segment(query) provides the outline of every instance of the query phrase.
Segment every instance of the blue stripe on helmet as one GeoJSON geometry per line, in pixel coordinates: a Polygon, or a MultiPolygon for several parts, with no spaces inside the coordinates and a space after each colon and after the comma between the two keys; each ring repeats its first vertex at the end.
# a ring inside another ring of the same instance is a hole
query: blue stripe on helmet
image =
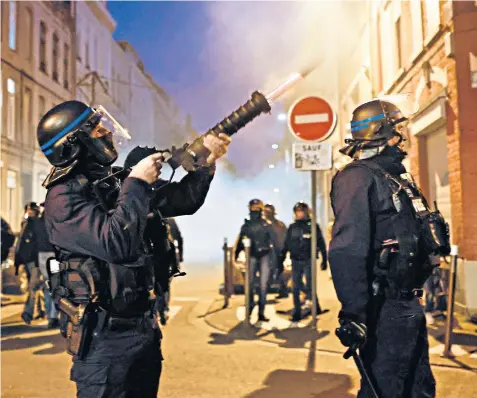
{"type": "Polygon", "coordinates": [[[49,150],[44,151],[44,155],[48,156],[49,155],[54,152],[53,151],[52,149],[47,149],[49,150]]]}
{"type": "Polygon", "coordinates": [[[365,129],[369,127],[369,123],[364,124],[359,126],[356,126],[351,129],[351,132],[355,132],[360,130],[365,129]]]}
{"type": "Polygon", "coordinates": [[[351,123],[351,126],[356,126],[365,123],[369,123],[369,122],[381,119],[385,117],[385,115],[383,112],[382,114],[376,115],[372,117],[365,119],[357,121],[351,123]]]}
{"type": "MultiPolygon", "coordinates": [[[[89,106],[86,110],[71,123],[40,147],[43,151],[49,147],[53,145],[67,134],[79,124],[80,124],[89,113],[94,112],[95,111],[91,108],[89,106]]],[[[46,151],[44,155],[47,155],[46,151]]]]}

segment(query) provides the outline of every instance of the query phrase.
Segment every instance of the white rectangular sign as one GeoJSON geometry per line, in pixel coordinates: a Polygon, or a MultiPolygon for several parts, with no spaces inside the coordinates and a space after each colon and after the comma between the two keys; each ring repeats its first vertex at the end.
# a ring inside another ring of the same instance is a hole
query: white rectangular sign
{"type": "Polygon", "coordinates": [[[322,142],[318,143],[293,143],[293,165],[296,170],[306,171],[317,170],[330,170],[332,167],[332,147],[331,143],[322,142]]]}

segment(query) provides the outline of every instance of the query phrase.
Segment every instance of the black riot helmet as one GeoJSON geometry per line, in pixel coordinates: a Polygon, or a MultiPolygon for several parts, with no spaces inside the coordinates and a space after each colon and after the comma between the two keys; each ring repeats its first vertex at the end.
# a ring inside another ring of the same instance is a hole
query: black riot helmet
{"type": "Polygon", "coordinates": [[[41,120],[37,129],[37,135],[39,146],[49,161],[53,166],[60,167],[70,166],[83,153],[87,153],[99,164],[105,166],[111,165],[117,158],[117,143],[131,138],[127,132],[119,124],[102,106],[93,108],[79,101],[67,101],[56,106],[46,113],[41,120]]]}
{"type": "Polygon", "coordinates": [[[249,210],[250,211],[262,211],[264,207],[263,202],[259,199],[253,199],[249,201],[249,206],[248,204],[249,210]]]}
{"type": "Polygon", "coordinates": [[[264,205],[264,210],[269,212],[273,215],[277,214],[276,213],[276,210],[274,205],[270,203],[268,203],[264,205]]]}
{"type": "Polygon", "coordinates": [[[354,154],[361,149],[370,148],[374,148],[386,145],[387,141],[395,136],[399,136],[401,140],[405,139],[396,126],[408,120],[397,106],[391,102],[380,99],[375,99],[358,106],[353,112],[353,116],[350,125],[351,134],[352,138],[345,139],[346,146],[339,151],[346,155],[353,157],[354,154]]]}
{"type": "Polygon", "coordinates": [[[40,212],[40,208],[38,204],[39,203],[33,202],[28,202],[24,207],[25,214],[29,209],[37,212],[38,213],[40,212]]]}
{"type": "Polygon", "coordinates": [[[301,202],[296,203],[293,208],[293,211],[296,215],[296,212],[300,210],[304,212],[305,216],[305,218],[309,218],[310,216],[310,208],[308,204],[303,201],[299,201],[301,202]]]}

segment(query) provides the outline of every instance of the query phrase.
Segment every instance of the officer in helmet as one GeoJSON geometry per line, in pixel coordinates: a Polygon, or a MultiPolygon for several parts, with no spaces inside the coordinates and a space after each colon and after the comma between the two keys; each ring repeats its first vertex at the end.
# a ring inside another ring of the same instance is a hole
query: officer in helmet
{"type": "Polygon", "coordinates": [[[67,350],[73,357],[71,379],[77,383],[77,397],[157,397],[162,358],[160,345],[162,336],[153,312],[149,292],[154,286],[153,269],[143,237],[148,217],[151,211],[164,217],[170,217],[194,213],[203,203],[214,175],[215,161],[225,153],[230,139],[223,136],[211,138],[203,144],[211,151],[206,167],[186,175],[181,181],[156,190],[161,168],[162,155],[158,153],[146,157],[135,165],[121,184],[111,173],[111,166],[118,156],[117,147],[131,136],[102,106],[94,108],[76,100],[58,104],[43,116],[38,126],[38,138],[39,146],[53,167],[44,183],[48,191],[44,205],[46,230],[59,264],[50,260],[48,268],[50,288],[56,304],[60,310],[60,328],[67,342],[67,350]]]}
{"type": "MultiPolygon", "coordinates": [[[[303,315],[301,307],[300,294],[303,285],[306,295],[306,306],[311,309],[312,303],[312,274],[311,251],[311,224],[310,209],[307,203],[300,201],[294,205],[293,210],[295,217],[295,222],[288,227],[284,246],[281,253],[281,264],[285,260],[287,253],[290,253],[290,257],[292,261],[292,272],[294,309],[292,317],[292,322],[297,322],[301,320],[303,315]],[[306,281],[304,285],[303,279],[304,275],[306,281]]],[[[319,225],[317,223],[317,256],[320,252],[322,260],[321,265],[322,270],[327,270],[327,256],[326,245],[319,225]]],[[[316,296],[317,312],[320,314],[328,310],[322,311],[316,296]]]]}
{"type": "Polygon", "coordinates": [[[286,298],[288,297],[288,290],[286,280],[283,273],[284,269],[283,264],[280,260],[279,255],[283,248],[286,236],[287,228],[284,223],[276,218],[276,210],[274,205],[268,202],[264,207],[264,218],[269,221],[275,234],[277,241],[277,245],[276,250],[272,252],[272,268],[275,272],[276,278],[279,285],[279,293],[276,297],[277,299],[286,298]]]}
{"type": "Polygon", "coordinates": [[[250,301],[250,315],[255,305],[254,300],[254,288],[256,279],[258,273],[258,293],[259,297],[258,308],[258,321],[268,322],[269,320],[265,315],[266,298],[268,289],[271,270],[271,263],[272,251],[275,251],[277,246],[275,235],[270,223],[263,218],[263,212],[264,206],[262,201],[258,199],[252,199],[249,203],[249,209],[250,219],[245,221],[241,228],[235,251],[235,260],[237,260],[240,252],[244,250],[243,239],[245,237],[249,238],[251,242],[250,253],[250,301]]]}
{"type": "MultiPolygon", "coordinates": [[[[335,331],[342,343],[353,350],[360,348],[360,355],[381,397],[435,397],[435,381],[429,364],[427,331],[424,314],[418,299],[422,292],[422,284],[433,269],[432,254],[447,251],[444,241],[440,249],[421,243],[423,237],[421,215],[430,214],[426,201],[401,162],[406,155],[403,145],[407,137],[406,126],[407,119],[396,105],[386,100],[376,99],[359,106],[354,110],[351,125],[352,138],[346,140],[346,146],[340,151],[354,160],[335,175],[332,183],[331,200],[335,218],[329,252],[329,259],[335,289],[342,306],[339,316],[340,327],[335,331]]],[[[371,397],[370,386],[363,380],[357,397],[371,397]]]]}

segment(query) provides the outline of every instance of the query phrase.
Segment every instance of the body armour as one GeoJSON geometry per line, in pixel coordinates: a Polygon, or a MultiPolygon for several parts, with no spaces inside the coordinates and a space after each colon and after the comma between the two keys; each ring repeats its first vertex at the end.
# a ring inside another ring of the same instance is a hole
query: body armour
{"type": "MultiPolygon", "coordinates": [[[[151,256],[145,242],[136,259],[128,263],[115,264],[103,261],[93,257],[80,257],[63,249],[55,247],[55,254],[60,264],[56,272],[49,270],[50,278],[49,285],[54,299],[57,303],[62,297],[73,303],[87,305],[92,301],[113,315],[124,317],[131,317],[142,313],[150,308],[149,297],[149,292],[154,286],[154,273],[151,256]]],[[[86,195],[99,202],[103,207],[107,204],[110,210],[114,210],[114,205],[118,192],[113,191],[117,188],[116,180],[113,184],[103,184],[95,189],[89,181],[81,175],[77,175],[72,183],[78,184],[86,195]],[[101,193],[102,197],[96,197],[101,193]]]]}
{"type": "Polygon", "coordinates": [[[393,231],[389,231],[389,236],[377,237],[374,243],[374,249],[377,253],[374,271],[376,276],[386,279],[397,287],[407,289],[420,288],[429,275],[436,264],[429,259],[432,256],[439,256],[448,255],[450,250],[448,226],[438,210],[431,211],[424,196],[409,173],[405,173],[398,176],[392,176],[388,173],[376,162],[370,159],[351,162],[345,167],[362,167],[370,171],[373,176],[378,195],[378,200],[381,205],[382,213],[392,218],[393,231]]]}

